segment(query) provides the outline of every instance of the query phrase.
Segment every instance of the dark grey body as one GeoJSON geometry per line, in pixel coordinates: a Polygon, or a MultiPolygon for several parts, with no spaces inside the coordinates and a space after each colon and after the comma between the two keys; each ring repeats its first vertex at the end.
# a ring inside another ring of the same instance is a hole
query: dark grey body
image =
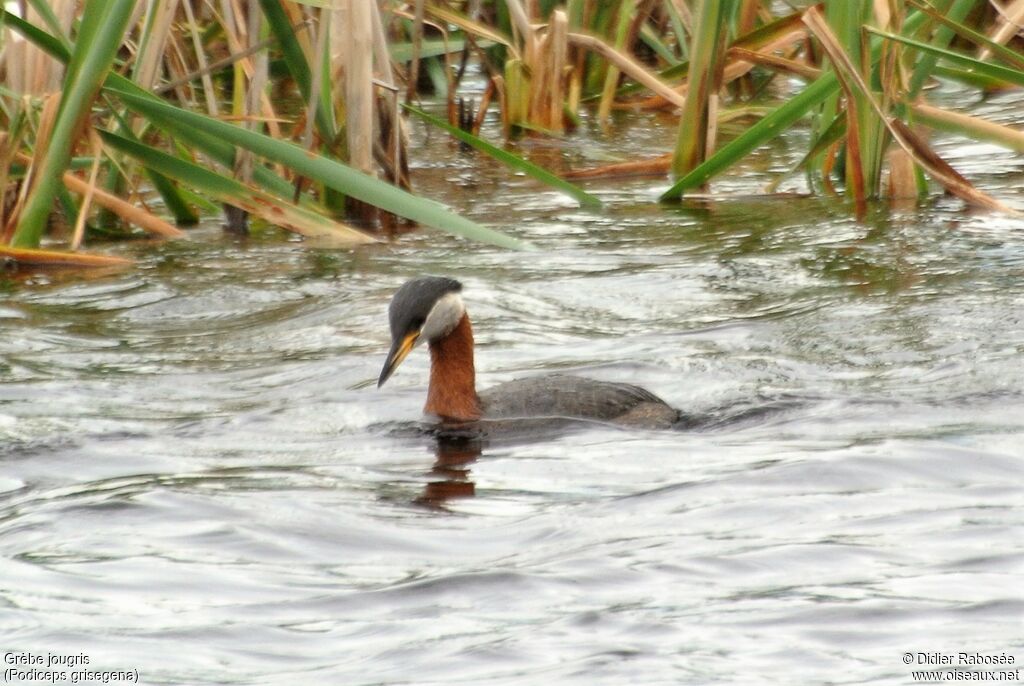
{"type": "Polygon", "coordinates": [[[630,384],[609,382],[565,375],[549,375],[506,382],[487,389],[479,394],[484,420],[522,418],[567,418],[584,419],[645,428],[671,428],[680,418],[679,412],[645,389],[630,384]]]}

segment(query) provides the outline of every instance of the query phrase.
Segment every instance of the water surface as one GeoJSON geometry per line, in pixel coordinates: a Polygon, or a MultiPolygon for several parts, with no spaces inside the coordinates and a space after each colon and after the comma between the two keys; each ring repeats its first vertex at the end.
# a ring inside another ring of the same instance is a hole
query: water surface
{"type": "MultiPolygon", "coordinates": [[[[873,208],[861,222],[835,198],[758,197],[773,172],[791,167],[802,154],[799,132],[780,140],[713,188],[722,200],[663,207],[654,202],[665,180],[614,180],[588,185],[608,206],[592,213],[416,128],[417,188],[478,220],[534,243],[540,250],[522,256],[426,231],[353,252],[310,248],[269,231],[241,241],[224,237],[213,220],[183,242],[112,247],[139,260],[137,269],[90,278],[42,273],[6,278],[0,310],[0,643],[3,652],[85,654],[91,669],[138,669],[142,684],[523,684],[912,683],[903,653],[975,651],[1024,659],[1022,518],[1024,220],[968,209],[950,197],[895,211],[873,208]],[[710,420],[697,431],[649,432],[594,426],[537,440],[451,446],[397,428],[419,419],[428,372],[427,354],[415,352],[382,390],[374,387],[388,344],[385,310],[391,294],[405,279],[424,272],[460,277],[476,330],[480,386],[553,370],[641,384],[683,410],[710,420]]],[[[561,144],[535,144],[530,153],[567,165],[664,149],[674,125],[653,115],[622,119],[609,139],[584,131],[561,144]]],[[[1021,158],[991,146],[940,138],[937,148],[965,174],[1009,204],[1024,209],[1021,158]]],[[[1014,94],[977,104],[975,110],[1005,123],[1022,124],[1014,94]]],[[[782,187],[798,194],[804,181],[795,177],[782,187]]]]}

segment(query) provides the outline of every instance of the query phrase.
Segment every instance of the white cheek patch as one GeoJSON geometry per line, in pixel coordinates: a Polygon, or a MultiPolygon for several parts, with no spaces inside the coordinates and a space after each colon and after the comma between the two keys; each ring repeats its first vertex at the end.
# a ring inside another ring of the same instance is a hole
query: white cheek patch
{"type": "Polygon", "coordinates": [[[434,341],[445,337],[457,326],[465,312],[465,308],[461,296],[457,293],[452,292],[445,295],[438,300],[429,313],[421,330],[420,340],[434,341]]]}

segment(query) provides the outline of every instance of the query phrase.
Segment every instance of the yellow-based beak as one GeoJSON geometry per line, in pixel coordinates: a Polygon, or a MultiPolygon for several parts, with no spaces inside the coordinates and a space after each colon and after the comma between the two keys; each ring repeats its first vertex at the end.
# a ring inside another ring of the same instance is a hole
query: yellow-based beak
{"type": "Polygon", "coordinates": [[[419,331],[414,331],[405,335],[404,338],[394,341],[388,355],[378,381],[378,388],[384,384],[414,347],[419,337],[419,331]]]}

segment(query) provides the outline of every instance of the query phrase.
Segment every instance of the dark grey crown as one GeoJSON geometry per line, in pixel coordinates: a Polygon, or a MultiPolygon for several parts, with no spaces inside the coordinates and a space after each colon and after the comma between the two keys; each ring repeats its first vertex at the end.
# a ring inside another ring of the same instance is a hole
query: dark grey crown
{"type": "Polygon", "coordinates": [[[389,320],[393,340],[401,337],[410,331],[420,329],[436,302],[447,293],[461,292],[462,284],[458,281],[445,277],[427,276],[410,280],[401,286],[393,296],[389,309],[389,320]]]}

